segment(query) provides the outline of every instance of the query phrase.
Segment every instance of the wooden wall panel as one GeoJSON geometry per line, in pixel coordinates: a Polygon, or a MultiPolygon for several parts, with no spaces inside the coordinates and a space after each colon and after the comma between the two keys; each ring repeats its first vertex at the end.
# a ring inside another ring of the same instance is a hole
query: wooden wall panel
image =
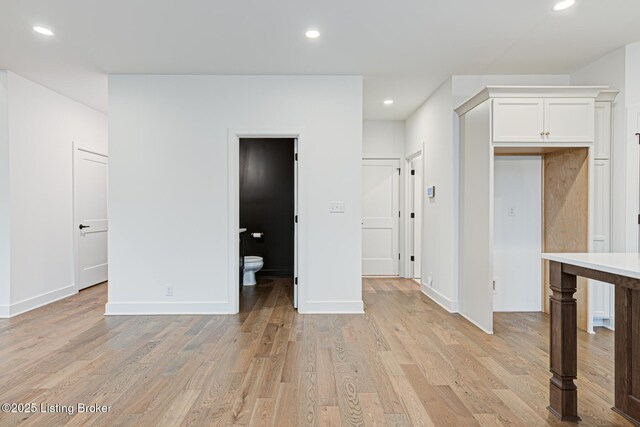
{"type": "MultiPolygon", "coordinates": [[[[544,163],[544,175],[543,244],[545,252],[569,253],[574,252],[588,252],[588,148],[579,148],[545,154],[544,163]]],[[[579,278],[576,296],[578,303],[578,327],[584,331],[587,327],[587,309],[588,305],[587,280],[579,278]]],[[[545,312],[549,313],[549,282],[548,265],[545,263],[543,294],[544,308],[545,312]]]]}

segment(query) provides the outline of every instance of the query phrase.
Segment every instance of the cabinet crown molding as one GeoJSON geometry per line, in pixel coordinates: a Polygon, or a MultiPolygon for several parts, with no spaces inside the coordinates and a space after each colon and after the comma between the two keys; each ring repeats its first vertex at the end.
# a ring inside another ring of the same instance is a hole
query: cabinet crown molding
{"type": "Polygon", "coordinates": [[[609,90],[609,86],[487,86],[454,109],[456,113],[461,116],[487,100],[493,98],[591,98],[604,101],[610,99],[614,99],[618,92],[615,90],[609,90]]]}

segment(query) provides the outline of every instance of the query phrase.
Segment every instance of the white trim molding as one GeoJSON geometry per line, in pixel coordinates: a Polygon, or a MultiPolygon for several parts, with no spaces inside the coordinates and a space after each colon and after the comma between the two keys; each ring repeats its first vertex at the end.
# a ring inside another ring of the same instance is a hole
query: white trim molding
{"type": "Polygon", "coordinates": [[[132,315],[222,315],[233,314],[232,308],[230,302],[222,302],[212,301],[210,302],[130,302],[107,303],[105,309],[105,316],[132,315]]]}
{"type": "Polygon", "coordinates": [[[306,302],[306,251],[306,222],[303,222],[306,217],[307,196],[304,190],[306,183],[303,166],[305,161],[304,149],[305,145],[304,140],[304,128],[240,128],[236,129],[228,128],[228,192],[227,196],[228,206],[228,267],[227,278],[228,282],[229,314],[235,314],[239,312],[239,240],[238,236],[239,222],[239,146],[241,138],[288,138],[297,139],[298,169],[297,193],[298,216],[302,219],[297,228],[297,248],[298,308],[300,312],[309,312],[304,310],[306,302]]]}
{"type": "Polygon", "coordinates": [[[299,309],[299,312],[303,314],[364,314],[364,306],[363,301],[309,301],[304,304],[304,309],[299,309]]]}
{"type": "Polygon", "coordinates": [[[8,305],[0,306],[0,318],[8,318],[16,316],[49,304],[76,294],[74,283],[62,288],[48,292],[8,305]]]}
{"type": "Polygon", "coordinates": [[[422,293],[428,297],[450,313],[458,313],[458,305],[457,301],[454,301],[445,296],[434,289],[428,286],[424,282],[420,284],[422,293]]]}
{"type": "Polygon", "coordinates": [[[617,95],[617,91],[613,91],[609,90],[608,86],[487,86],[465,101],[453,110],[460,116],[491,98],[592,98],[597,99],[604,90],[606,92],[601,99],[608,99],[617,95]]]}

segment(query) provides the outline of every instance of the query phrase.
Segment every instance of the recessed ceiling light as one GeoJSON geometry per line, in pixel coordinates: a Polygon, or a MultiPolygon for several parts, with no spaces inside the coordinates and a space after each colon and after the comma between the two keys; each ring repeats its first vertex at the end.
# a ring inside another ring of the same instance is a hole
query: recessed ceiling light
{"type": "Polygon", "coordinates": [[[390,99],[385,99],[383,103],[386,105],[390,105],[394,103],[394,100],[390,99]]]}
{"type": "Polygon", "coordinates": [[[310,29],[305,32],[305,36],[310,39],[315,39],[319,37],[320,36],[320,32],[318,30],[314,29],[310,29]]]}
{"type": "Polygon", "coordinates": [[[52,36],[54,35],[53,31],[48,28],[40,26],[34,26],[33,29],[36,32],[42,35],[47,36],[52,36]]]}
{"type": "Polygon", "coordinates": [[[553,7],[554,12],[555,11],[561,11],[567,9],[571,7],[575,4],[575,0],[563,0],[559,2],[553,7]]]}

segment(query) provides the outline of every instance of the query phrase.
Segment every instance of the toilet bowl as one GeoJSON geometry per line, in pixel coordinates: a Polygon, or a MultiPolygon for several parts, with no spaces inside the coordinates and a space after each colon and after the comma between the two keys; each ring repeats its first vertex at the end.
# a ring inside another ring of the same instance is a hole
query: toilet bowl
{"type": "Polygon", "coordinates": [[[258,256],[244,256],[244,265],[243,286],[254,286],[256,283],[255,273],[261,269],[264,265],[263,258],[258,256]]]}

